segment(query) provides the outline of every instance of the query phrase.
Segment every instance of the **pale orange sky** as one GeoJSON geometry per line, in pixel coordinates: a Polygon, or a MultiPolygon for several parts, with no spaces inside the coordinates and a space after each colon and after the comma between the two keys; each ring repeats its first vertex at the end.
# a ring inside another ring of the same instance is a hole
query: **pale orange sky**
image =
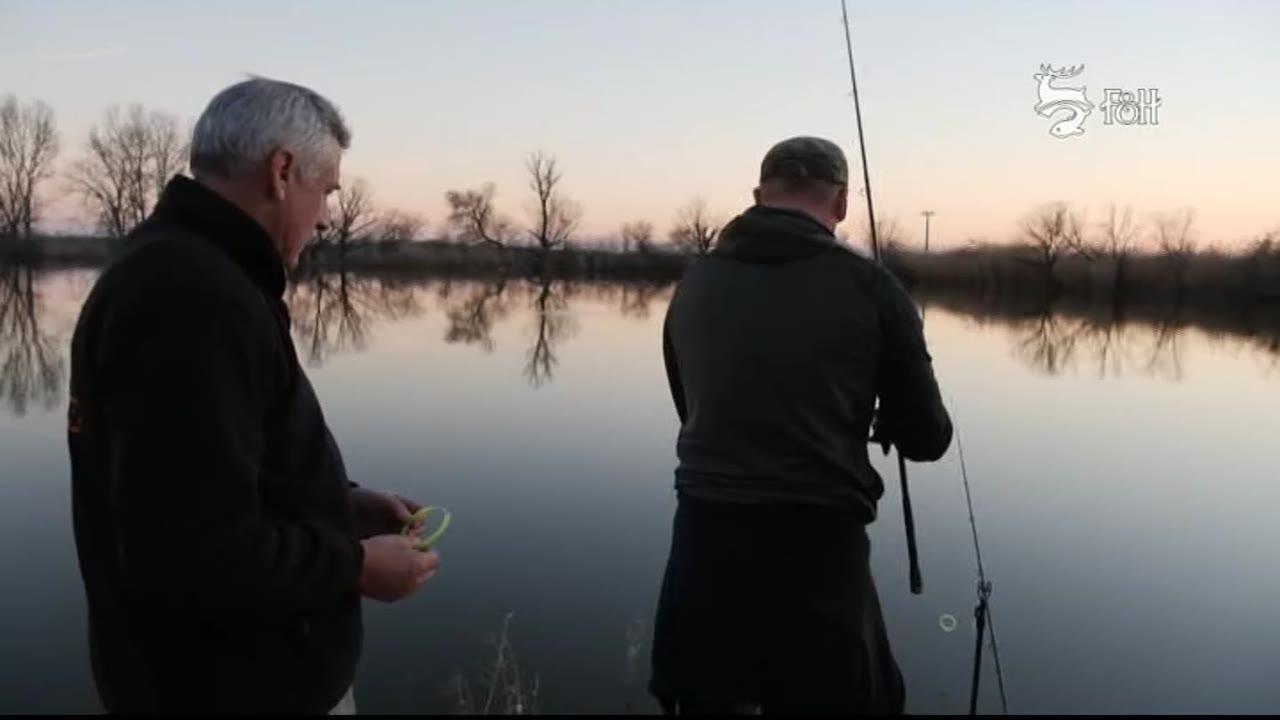
{"type": "MultiPolygon", "coordinates": [[[[444,220],[444,191],[495,182],[502,213],[524,221],[528,197],[522,161],[537,148],[556,155],[564,172],[564,191],[583,206],[582,236],[611,235],[623,221],[648,218],[664,236],[678,208],[698,195],[725,218],[748,206],[760,156],[774,141],[796,134],[820,134],[840,143],[860,171],[838,2],[566,0],[535,3],[478,1],[462,3],[299,3],[220,3],[217,9],[178,3],[0,2],[0,91],[44,99],[54,106],[64,133],[64,165],[78,156],[87,129],[110,103],[136,101],[194,119],[213,92],[251,72],[312,85],[342,106],[355,132],[345,171],[370,181],[378,204],[422,212],[434,224],[444,220]]],[[[1280,56],[1271,34],[1280,24],[1280,6],[1270,2],[1112,2],[850,3],[874,195],[881,220],[896,219],[916,242],[922,231],[921,209],[934,209],[933,242],[938,246],[961,244],[969,237],[1009,240],[1020,217],[1042,202],[1067,201],[1099,219],[1109,202],[1132,206],[1139,217],[1193,206],[1202,241],[1230,245],[1280,227],[1274,178],[1280,155],[1273,128],[1280,111],[1280,56]],[[1157,87],[1163,102],[1156,126],[1107,126],[1096,109],[1080,136],[1060,140],[1047,133],[1054,121],[1035,115],[1036,70],[1043,63],[1086,66],[1070,86],[1084,85],[1097,106],[1104,88],[1157,87]]],[[[860,202],[851,209],[850,229],[864,218],[860,202]]]]}

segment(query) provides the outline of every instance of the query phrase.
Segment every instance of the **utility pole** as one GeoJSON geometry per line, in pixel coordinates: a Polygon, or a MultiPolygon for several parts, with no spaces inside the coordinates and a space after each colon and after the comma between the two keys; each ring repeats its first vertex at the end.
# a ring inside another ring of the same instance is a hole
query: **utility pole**
{"type": "Polygon", "coordinates": [[[936,214],[935,211],[930,210],[926,210],[921,213],[925,219],[924,252],[929,253],[929,238],[930,220],[932,216],[936,214]]]}

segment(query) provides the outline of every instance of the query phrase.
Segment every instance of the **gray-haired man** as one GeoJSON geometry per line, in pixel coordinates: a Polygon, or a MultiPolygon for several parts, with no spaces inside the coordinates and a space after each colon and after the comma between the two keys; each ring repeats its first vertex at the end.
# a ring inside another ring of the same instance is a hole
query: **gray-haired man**
{"type": "Polygon", "coordinates": [[[190,162],[194,179],[176,177],[166,186],[152,216],[131,233],[124,251],[99,278],[81,313],[73,341],[69,431],[76,544],[88,601],[92,666],[101,701],[110,712],[324,712],[347,703],[361,644],[361,595],[390,602],[407,596],[436,572],[436,554],[419,552],[397,531],[417,506],[396,496],[355,488],[347,479],[342,460],[290,339],[288,310],[282,300],[286,268],[295,264],[308,238],[327,222],[326,196],[338,187],[339,163],[351,136],[334,105],[308,88],[258,77],[233,85],[214,97],[195,125],[190,162]]]}

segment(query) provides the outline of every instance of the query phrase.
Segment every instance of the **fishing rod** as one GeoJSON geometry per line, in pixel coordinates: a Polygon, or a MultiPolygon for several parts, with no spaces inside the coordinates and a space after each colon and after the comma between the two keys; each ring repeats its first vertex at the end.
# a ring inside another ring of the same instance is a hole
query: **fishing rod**
{"type": "Polygon", "coordinates": [[[987,580],[979,543],[977,524],[974,512],[962,441],[959,428],[955,426],[954,430],[972,533],[978,576],[977,592],[979,600],[975,607],[976,635],[974,661],[970,700],[969,715],[977,715],[977,703],[980,681],[984,632],[989,624],[991,635],[991,643],[1002,706],[1003,714],[1008,715],[1007,698],[993,619],[989,601],[992,590],[992,583],[987,580]]]}
{"type": "MultiPolygon", "coordinates": [[[[976,715],[980,685],[983,643],[986,630],[990,626],[991,642],[1003,711],[1007,716],[1008,710],[1003,673],[998,651],[994,623],[989,602],[993,586],[986,578],[979,544],[977,526],[959,431],[953,422],[973,539],[978,575],[978,601],[975,607],[976,638],[969,710],[969,715],[976,715]]],[[[846,0],[841,0],[842,14],[855,111],[873,256],[876,262],[883,265],[883,261],[875,218],[872,194],[853,58],[846,0]]],[[[913,594],[922,594],[922,583],[919,566],[913,515],[909,492],[905,459],[899,449],[897,460],[903,501],[904,523],[907,539],[910,568],[910,587],[913,594]]]]}
{"type": "MultiPolygon", "coordinates": [[[[846,1],[841,0],[845,37],[857,124],[858,136],[864,184],[864,191],[870,228],[873,255],[876,262],[883,264],[877,231],[862,122],[852,51],[846,1]]],[[[909,560],[909,581],[911,594],[922,595],[922,578],[919,564],[913,511],[910,497],[905,459],[899,448],[897,461],[901,490],[905,528],[909,560]]]]}

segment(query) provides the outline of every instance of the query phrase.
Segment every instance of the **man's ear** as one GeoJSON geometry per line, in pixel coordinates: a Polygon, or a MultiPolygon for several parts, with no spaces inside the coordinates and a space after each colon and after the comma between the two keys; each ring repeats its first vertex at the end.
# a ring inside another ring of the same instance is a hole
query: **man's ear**
{"type": "Polygon", "coordinates": [[[837,222],[843,222],[847,216],[848,204],[848,187],[847,185],[840,188],[837,194],[836,199],[835,215],[837,222]]]}
{"type": "Polygon", "coordinates": [[[295,160],[293,154],[287,150],[280,148],[272,152],[268,160],[269,175],[268,180],[268,190],[271,197],[277,200],[283,200],[287,194],[288,187],[291,183],[291,178],[294,171],[295,160]]]}
{"type": "Polygon", "coordinates": [[[760,189],[761,188],[757,187],[753,189],[753,197],[755,204],[759,205],[761,201],[761,194],[760,189]]]}

